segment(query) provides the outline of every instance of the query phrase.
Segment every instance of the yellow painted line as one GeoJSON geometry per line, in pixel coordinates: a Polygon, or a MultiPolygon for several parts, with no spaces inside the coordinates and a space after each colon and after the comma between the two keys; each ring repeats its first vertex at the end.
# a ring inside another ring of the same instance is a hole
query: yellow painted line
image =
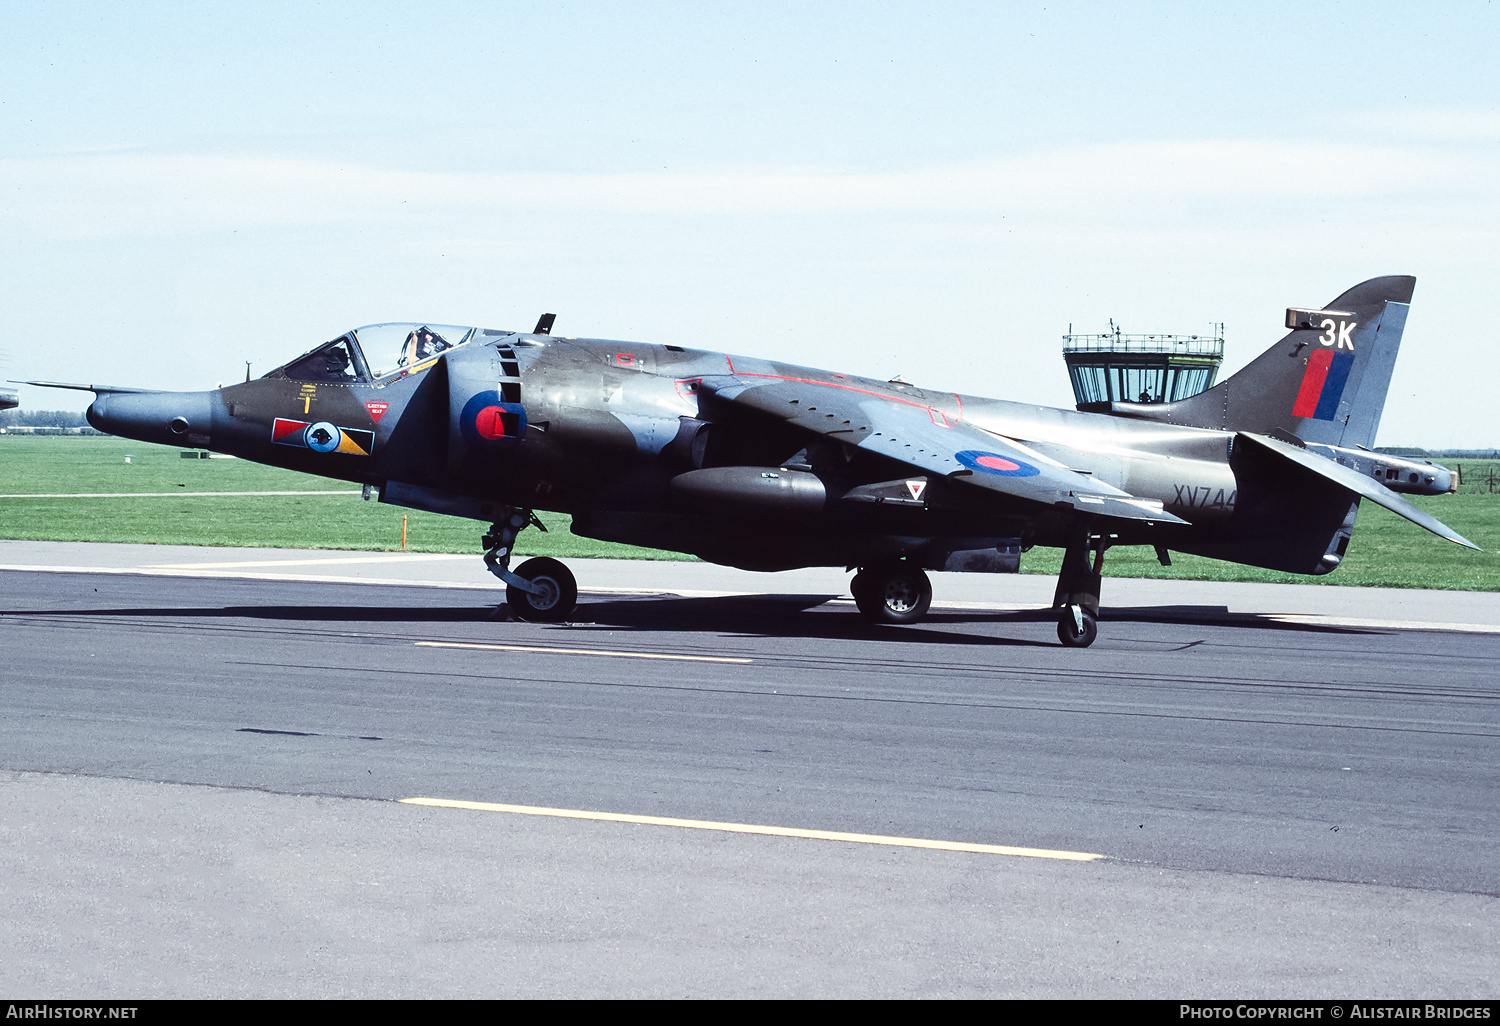
{"type": "Polygon", "coordinates": [[[714,657],[620,651],[530,646],[424,641],[418,641],[415,645],[428,647],[487,650],[632,658],[662,660],[747,664],[754,660],[747,658],[714,657]]]}
{"type": "Polygon", "coordinates": [[[1101,854],[854,833],[622,814],[417,797],[399,800],[405,804],[563,818],[675,827],[738,833],[837,841],[905,847],[1074,861],[1091,861],[1107,857],[1101,854]]]}

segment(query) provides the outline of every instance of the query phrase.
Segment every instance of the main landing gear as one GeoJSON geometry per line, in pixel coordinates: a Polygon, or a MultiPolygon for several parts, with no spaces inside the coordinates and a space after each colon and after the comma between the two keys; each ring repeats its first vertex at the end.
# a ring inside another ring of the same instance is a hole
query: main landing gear
{"type": "Polygon", "coordinates": [[[1092,532],[1087,523],[1081,523],[1066,548],[1053,604],[1058,611],[1058,637],[1064,646],[1081,648],[1090,646],[1097,637],[1097,622],[1103,557],[1108,541],[1107,537],[1092,532]]]}
{"type": "Polygon", "coordinates": [[[575,578],[565,565],[553,558],[541,557],[528,560],[512,571],[508,568],[516,536],[527,526],[535,526],[544,532],[546,528],[530,509],[507,508],[504,514],[481,539],[485,549],[484,562],[489,571],[507,584],[506,600],[511,610],[519,619],[540,622],[560,622],[565,620],[576,607],[577,587],[575,578]]]}
{"type": "MultiPolygon", "coordinates": [[[[1057,635],[1064,646],[1082,648],[1090,646],[1096,639],[1104,552],[1114,537],[1093,531],[1086,521],[1077,526],[1065,552],[1053,603],[1058,619],[1057,635]]],[[[879,624],[912,624],[923,618],[930,607],[932,588],[927,575],[915,564],[902,559],[861,568],[851,581],[850,588],[858,609],[869,621],[879,624]]]]}
{"type": "Polygon", "coordinates": [[[908,624],[917,622],[927,613],[932,597],[932,587],[926,574],[914,564],[902,560],[860,569],[850,583],[851,592],[861,613],[874,624],[908,624]]]}

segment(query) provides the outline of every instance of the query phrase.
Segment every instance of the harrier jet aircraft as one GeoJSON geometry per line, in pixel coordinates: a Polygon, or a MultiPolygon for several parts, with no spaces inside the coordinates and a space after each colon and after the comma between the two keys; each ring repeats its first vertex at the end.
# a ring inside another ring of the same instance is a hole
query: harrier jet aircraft
{"type": "Polygon", "coordinates": [[[694,554],[709,561],[758,571],[833,565],[857,570],[849,586],[860,610],[875,623],[910,624],[925,615],[933,593],[925,570],[1016,573],[1022,552],[1040,544],[1065,551],[1054,601],[1062,643],[1085,647],[1095,640],[1104,552],[1115,545],[1150,545],[1165,564],[1173,550],[1295,573],[1325,575],[1345,556],[1361,499],[1368,499],[1457,544],[1476,547],[1397,493],[1438,494],[1456,487],[1449,469],[1371,452],[1413,291],[1413,277],[1367,280],[1321,308],[1287,310],[1287,335],[1239,372],[1204,393],[1166,404],[1113,403],[1084,412],[989,399],[671,345],[554,337],[549,313],[529,333],[429,324],[378,324],[349,331],[255,380],[210,391],[176,392],[74,385],[98,394],[87,415],[97,429],[138,440],[211,449],[255,461],[365,484],[384,502],[487,522],[484,562],[506,584],[510,609],[527,620],[562,621],[576,606],[576,583],[563,563],[542,557],[509,567],[516,536],[543,510],[571,514],[574,534],[694,554]]]}

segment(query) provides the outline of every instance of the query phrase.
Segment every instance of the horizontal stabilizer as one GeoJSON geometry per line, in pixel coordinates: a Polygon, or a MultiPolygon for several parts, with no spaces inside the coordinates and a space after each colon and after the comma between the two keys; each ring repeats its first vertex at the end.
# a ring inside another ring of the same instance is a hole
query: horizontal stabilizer
{"type": "Polygon", "coordinates": [[[1272,437],[1240,431],[1236,437],[1253,443],[1271,451],[1363,497],[1367,498],[1441,537],[1461,545],[1481,551],[1479,547],[1379,482],[1352,468],[1342,465],[1315,453],[1272,437]]]}

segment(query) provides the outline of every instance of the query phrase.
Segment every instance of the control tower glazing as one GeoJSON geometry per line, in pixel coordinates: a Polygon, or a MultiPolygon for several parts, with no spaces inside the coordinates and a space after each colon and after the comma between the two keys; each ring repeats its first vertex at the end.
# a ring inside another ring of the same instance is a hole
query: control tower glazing
{"type": "Polygon", "coordinates": [[[1065,334],[1063,352],[1079,409],[1099,409],[1112,402],[1153,403],[1177,401],[1212,387],[1223,356],[1222,324],[1212,336],[1148,335],[1126,335],[1116,326],[1111,333],[1099,335],[1065,334]]]}

